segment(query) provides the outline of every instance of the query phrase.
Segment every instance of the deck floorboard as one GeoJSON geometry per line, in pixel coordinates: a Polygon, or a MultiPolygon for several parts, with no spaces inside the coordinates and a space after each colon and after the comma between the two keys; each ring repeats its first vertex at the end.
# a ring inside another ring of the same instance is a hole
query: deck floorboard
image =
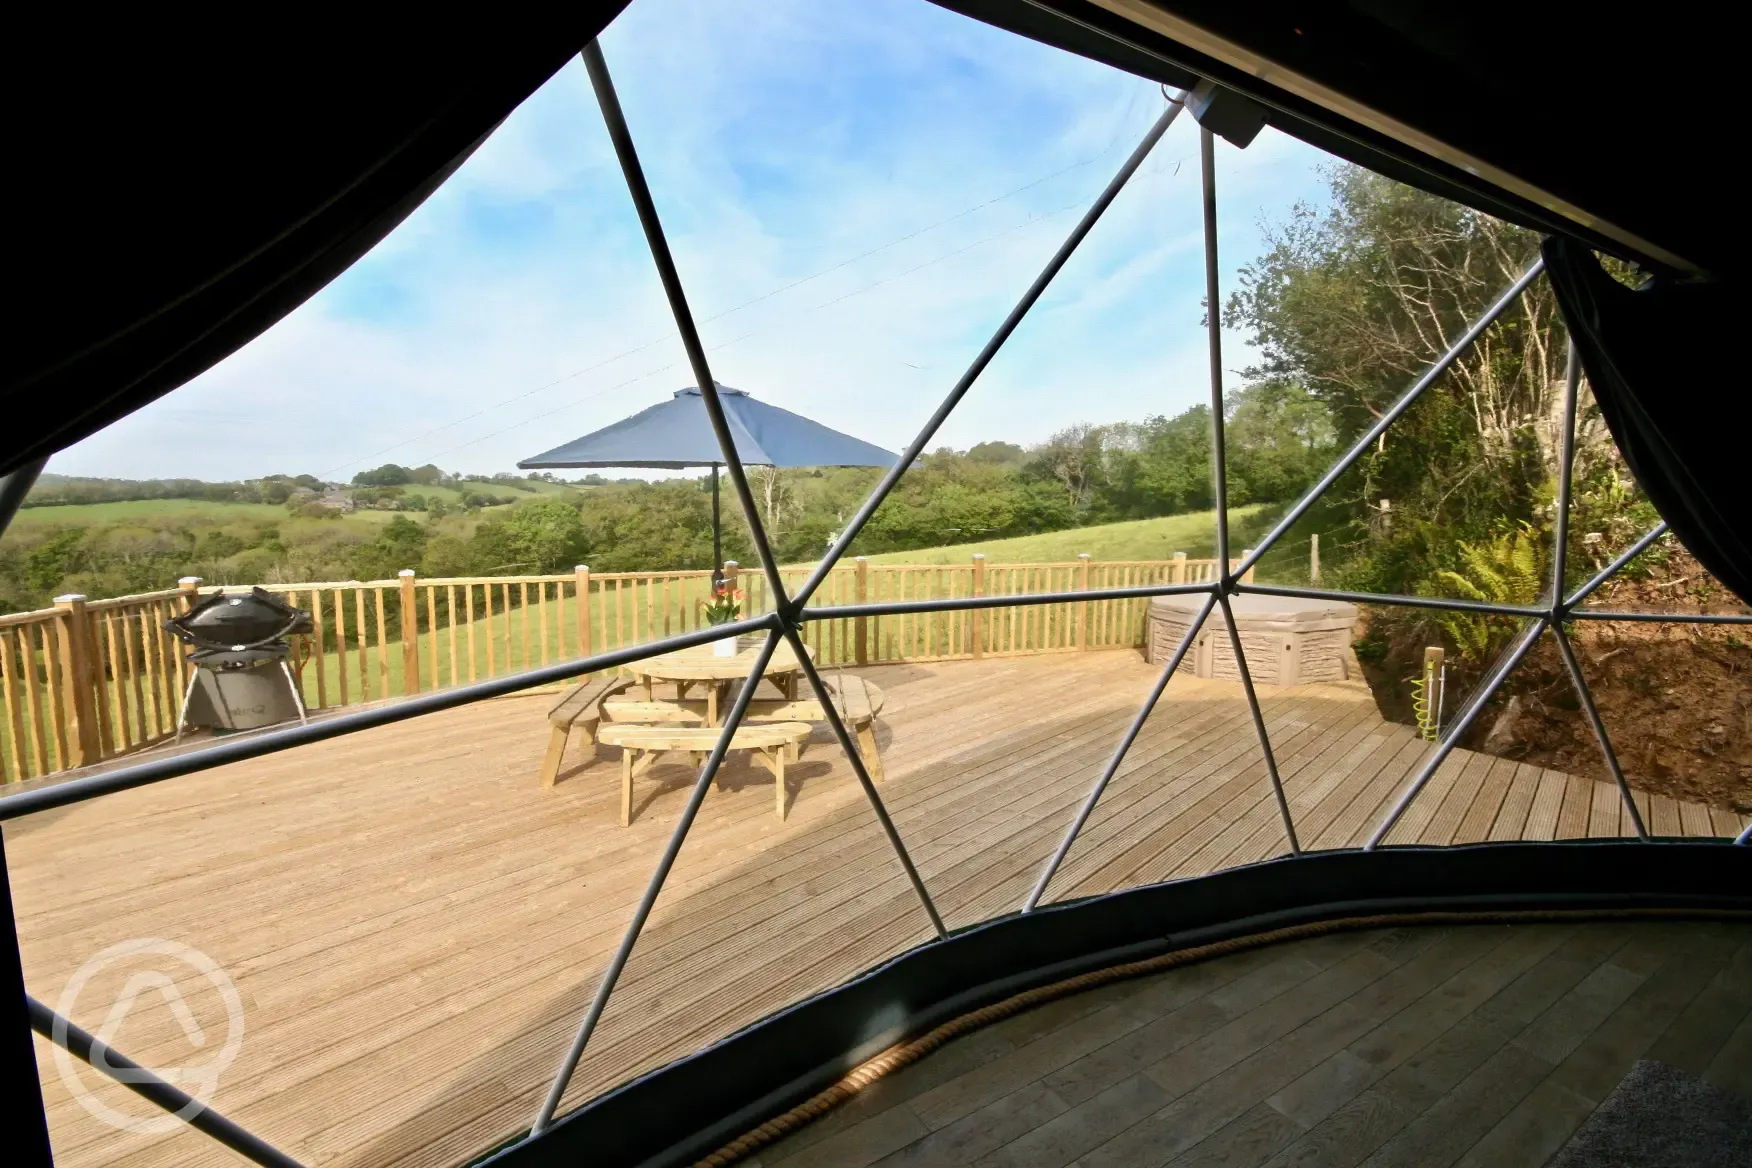
{"type": "MultiPolygon", "coordinates": [[[[123,940],[158,937],[201,950],[236,984],[244,1006],[245,1037],[212,1105],[311,1164],[436,1166],[459,1163],[527,1124],[668,837],[695,774],[683,759],[662,761],[636,780],[633,826],[620,829],[617,751],[588,764],[571,754],[554,789],[537,784],[551,694],[489,701],[9,822],[6,842],[28,986],[50,1005],[91,957],[123,940]]],[[[733,758],[705,804],[564,1103],[569,1107],[929,939],[928,923],[834,741],[820,729],[789,773],[789,818],[776,820],[769,773],[733,758]]],[[[878,789],[945,919],[958,926],[1014,909],[1037,876],[1151,685],[1155,670],[1128,651],[868,668],[888,699],[877,729],[888,779],[878,789]]],[[[1182,678],[1169,687],[1050,888],[1047,899],[1085,896],[1282,855],[1287,846],[1251,720],[1238,685],[1182,678]]],[[[1353,845],[1366,837],[1428,749],[1409,728],[1383,722],[1362,685],[1329,684],[1260,691],[1286,793],[1305,849],[1353,845]]],[[[1460,751],[1439,773],[1392,838],[1433,842],[1578,836],[1626,827],[1611,786],[1460,751]]],[[[120,1133],[88,1114],[38,1043],[58,1164],[230,1165],[231,1156],[193,1133],[120,1133]]],[[[1048,1085],[1027,1096],[987,1098],[993,1131],[1082,1123],[1084,1100],[1048,1085]]],[[[113,1035],[118,1048],[152,1066],[184,1057],[189,1040],[169,1009],[137,1009],[113,1035]]],[[[1295,1133],[1249,1103],[1196,1156],[1279,1146],[1295,1133]]],[[[95,972],[71,1012],[93,1030],[135,969],[120,961],[95,972]]],[[[1648,804],[1658,830],[1715,835],[1738,817],[1659,799],[1648,804]]],[[[175,983],[205,1025],[218,1000],[192,968],[175,983]]],[[[973,1124],[935,1137],[938,1145],[998,1157],[973,1124]]],[[[922,1136],[891,1116],[869,1146],[885,1155],[922,1136]]],[[[140,1115],[130,1095],[85,1074],[93,1099],[140,1115]]],[[[1167,1107],[1159,1082],[1104,1087],[1167,1107]]],[[[1706,1017],[1734,1034],[1725,998],[1706,1017]]]]}

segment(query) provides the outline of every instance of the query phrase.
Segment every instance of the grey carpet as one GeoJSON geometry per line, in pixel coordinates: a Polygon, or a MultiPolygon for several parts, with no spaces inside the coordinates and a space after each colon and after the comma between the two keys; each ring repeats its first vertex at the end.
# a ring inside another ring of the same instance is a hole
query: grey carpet
{"type": "Polygon", "coordinates": [[[1546,1168],[1743,1168],[1752,1164],[1752,1103],[1655,1060],[1640,1060],[1557,1154],[1548,1162],[1546,1168]]]}

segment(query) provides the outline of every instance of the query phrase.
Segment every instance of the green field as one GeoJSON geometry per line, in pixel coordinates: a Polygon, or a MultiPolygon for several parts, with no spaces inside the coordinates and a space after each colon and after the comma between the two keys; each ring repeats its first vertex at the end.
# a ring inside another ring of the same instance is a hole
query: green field
{"type": "MultiPolygon", "coordinates": [[[[974,553],[983,553],[989,563],[1053,563],[1074,561],[1080,553],[1088,553],[1095,561],[1164,560],[1181,551],[1191,558],[1209,558],[1215,554],[1215,511],[1206,511],[1063,530],[1035,535],[873,555],[869,562],[885,564],[965,564],[974,553]]],[[[1281,509],[1260,504],[1230,509],[1231,541],[1237,555],[1250,537],[1262,534],[1281,509]]]]}
{"type": "MultiPolygon", "coordinates": [[[[167,519],[210,523],[220,525],[235,522],[278,522],[288,518],[286,507],[260,503],[218,502],[190,499],[159,499],[60,506],[23,508],[17,514],[13,522],[20,527],[44,525],[94,526],[108,524],[148,523],[167,519]]],[[[381,516],[386,522],[392,512],[365,512],[360,515],[381,516]]]]}
{"type": "MultiPolygon", "coordinates": [[[[292,518],[284,506],[257,503],[221,502],[193,499],[160,499],[59,506],[21,508],[13,522],[20,527],[57,525],[84,526],[146,524],[168,520],[221,526],[232,523],[283,523],[292,518]]],[[[466,488],[503,497],[534,498],[579,489],[569,485],[534,481],[524,484],[534,488],[533,492],[520,491],[499,483],[468,483],[466,488]]],[[[404,492],[443,500],[447,506],[460,507],[461,491],[456,487],[409,485],[404,492]]],[[[338,521],[380,526],[401,512],[363,509],[340,516],[338,521]]]]}

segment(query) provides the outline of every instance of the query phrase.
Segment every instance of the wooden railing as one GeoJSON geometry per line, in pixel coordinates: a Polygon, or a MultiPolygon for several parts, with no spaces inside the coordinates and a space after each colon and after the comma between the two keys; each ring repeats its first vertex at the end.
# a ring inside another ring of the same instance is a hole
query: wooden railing
{"type": "Polygon", "coordinates": [[[167,591],[89,602],[79,596],[59,597],[52,609],[0,616],[0,693],[5,707],[0,726],[0,767],[9,781],[85,765],[161,742],[174,734],[183,691],[182,653],[162,623],[188,606],[184,590],[167,591]]]}
{"type": "MultiPolygon", "coordinates": [[[[305,583],[263,586],[313,615],[313,633],[299,639],[293,659],[305,703],[311,711],[375,702],[500,676],[697,629],[711,584],[710,571],[595,574],[583,566],[561,575],[421,579],[407,570],[396,580],[305,583]]],[[[173,737],[189,675],[184,652],[162,623],[218,589],[189,577],[173,590],[95,601],[76,596],[58,598],[53,609],[0,616],[0,770],[8,782],[80,767],[151,747],[173,737]]],[[[823,665],[882,664],[1130,647],[1142,644],[1147,599],[1130,599],[809,621],[803,635],[823,665]]],[[[1211,580],[1217,562],[1177,556],[1164,561],[989,564],[979,555],[960,565],[874,565],[861,558],[835,567],[809,607],[1100,589],[1211,580]]],[[[772,609],[764,576],[729,562],[723,570],[746,592],[745,614],[772,609]]],[[[783,569],[787,591],[797,588],[812,569],[783,569]]]]}

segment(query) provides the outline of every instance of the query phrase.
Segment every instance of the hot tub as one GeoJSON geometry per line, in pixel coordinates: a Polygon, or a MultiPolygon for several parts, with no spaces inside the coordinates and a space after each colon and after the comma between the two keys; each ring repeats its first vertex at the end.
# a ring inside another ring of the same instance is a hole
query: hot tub
{"type": "MultiPolygon", "coordinates": [[[[1349,673],[1348,662],[1358,611],[1354,605],[1340,601],[1237,594],[1229,598],[1251,676],[1257,684],[1293,685],[1312,682],[1347,680],[1349,673]]],[[[1157,597],[1151,601],[1146,651],[1150,662],[1166,662],[1206,599],[1202,594],[1157,597]]],[[[1202,678],[1240,680],[1221,607],[1214,608],[1182,666],[1202,678]]]]}

